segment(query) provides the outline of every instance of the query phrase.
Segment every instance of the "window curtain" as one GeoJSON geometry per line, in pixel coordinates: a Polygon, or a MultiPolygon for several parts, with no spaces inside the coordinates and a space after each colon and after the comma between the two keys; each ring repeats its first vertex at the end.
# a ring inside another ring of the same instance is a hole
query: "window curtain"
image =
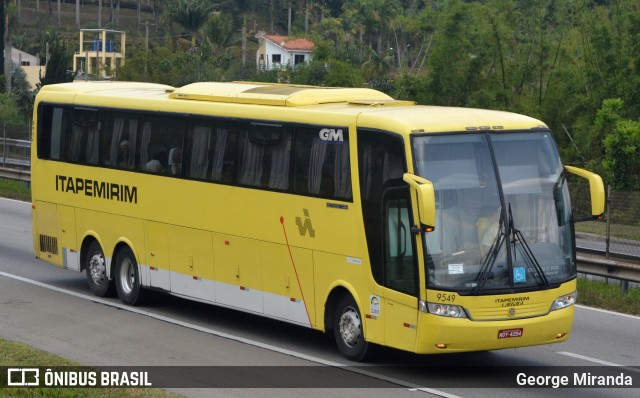
{"type": "Polygon", "coordinates": [[[370,195],[372,183],[372,146],[369,142],[363,145],[362,156],[360,160],[361,162],[360,175],[362,192],[361,193],[363,199],[370,199],[370,195]]]}
{"type": "Polygon", "coordinates": [[[269,187],[276,189],[287,189],[289,185],[289,168],[290,160],[291,136],[288,134],[285,135],[279,144],[272,149],[271,166],[269,178],[269,187]]]}
{"type": "Polygon", "coordinates": [[[119,145],[122,139],[122,136],[124,124],[124,119],[114,119],[113,129],[110,150],[109,165],[113,166],[117,166],[117,159],[119,151],[119,145]]]}
{"type": "Polygon", "coordinates": [[[87,140],[86,157],[86,161],[90,164],[97,164],[99,160],[99,132],[96,127],[89,129],[87,140]]]}
{"type": "Polygon", "coordinates": [[[335,197],[346,198],[351,197],[352,192],[351,183],[351,179],[349,157],[349,148],[347,144],[336,146],[334,169],[334,177],[335,197]]]}
{"type": "Polygon", "coordinates": [[[145,122],[143,128],[142,135],[141,150],[140,161],[143,168],[149,160],[149,145],[151,137],[151,122],[145,122]]]}
{"type": "Polygon", "coordinates": [[[81,146],[82,137],[84,133],[84,128],[81,126],[74,125],[73,130],[67,151],[68,156],[68,160],[72,161],[77,162],[79,157],[81,146]]]}
{"type": "MultiPolygon", "coordinates": [[[[137,120],[129,120],[129,151],[128,168],[134,168],[135,164],[136,145],[137,139],[137,120]]],[[[150,129],[150,124],[149,127],[150,129]]]]}
{"type": "Polygon", "coordinates": [[[238,183],[246,185],[259,186],[262,178],[262,164],[264,156],[264,147],[252,143],[249,138],[249,134],[245,132],[244,148],[242,162],[238,179],[238,183]]]}
{"type": "Polygon", "coordinates": [[[196,126],[193,131],[192,142],[190,167],[188,176],[202,179],[206,178],[209,160],[208,157],[211,132],[211,127],[196,126]]]}
{"type": "Polygon", "coordinates": [[[312,194],[319,194],[322,180],[322,171],[326,156],[328,144],[317,137],[315,137],[312,142],[311,146],[309,167],[308,172],[308,192],[312,194]]]}
{"type": "Polygon", "coordinates": [[[212,169],[211,179],[215,181],[222,181],[222,173],[224,162],[224,158],[227,138],[229,133],[227,129],[217,128],[216,131],[216,138],[214,155],[212,169]]]}

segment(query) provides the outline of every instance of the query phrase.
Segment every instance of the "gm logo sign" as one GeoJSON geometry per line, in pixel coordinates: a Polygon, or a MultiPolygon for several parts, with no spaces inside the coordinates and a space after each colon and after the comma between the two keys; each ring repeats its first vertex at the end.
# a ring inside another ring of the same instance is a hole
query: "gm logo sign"
{"type": "Polygon", "coordinates": [[[342,142],[344,141],[343,134],[343,130],[341,129],[333,129],[325,128],[319,131],[319,138],[324,141],[337,142],[342,142]]]}

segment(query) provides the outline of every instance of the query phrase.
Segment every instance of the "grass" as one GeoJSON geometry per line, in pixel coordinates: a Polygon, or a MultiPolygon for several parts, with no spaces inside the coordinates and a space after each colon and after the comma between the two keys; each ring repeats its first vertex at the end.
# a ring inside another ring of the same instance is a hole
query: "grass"
{"type": "MultiPolygon", "coordinates": [[[[612,223],[610,227],[611,236],[617,238],[633,240],[640,240],[640,227],[636,226],[619,224],[617,223],[612,223]]],[[[575,224],[575,228],[576,232],[581,232],[594,234],[602,236],[606,236],[606,222],[602,221],[589,221],[587,222],[580,222],[575,224]]]]}
{"type": "MultiPolygon", "coordinates": [[[[36,397],[40,398],[57,397],[78,397],[99,398],[104,397],[115,398],[128,397],[151,398],[180,397],[178,395],[169,393],[161,389],[153,388],[43,388],[34,387],[30,388],[12,388],[0,388],[0,397],[36,397]]],[[[21,343],[0,339],[0,367],[46,367],[69,366],[81,366],[79,364],[58,356],[42,351],[21,343]]],[[[4,375],[0,375],[0,380],[4,380],[4,375]]],[[[42,381],[42,374],[40,380],[42,381]]]]}
{"type": "Polygon", "coordinates": [[[30,186],[25,183],[24,182],[0,178],[0,197],[2,197],[31,202],[31,191],[30,186]]]}
{"type": "Polygon", "coordinates": [[[621,295],[619,284],[607,284],[601,281],[582,278],[578,278],[578,303],[587,306],[600,308],[633,315],[640,315],[640,288],[629,288],[627,294],[621,295]]]}

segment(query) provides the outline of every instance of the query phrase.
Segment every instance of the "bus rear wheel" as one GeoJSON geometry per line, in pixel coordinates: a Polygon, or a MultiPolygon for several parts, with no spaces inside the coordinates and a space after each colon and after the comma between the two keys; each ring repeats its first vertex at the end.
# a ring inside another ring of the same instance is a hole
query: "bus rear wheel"
{"type": "Polygon", "coordinates": [[[114,291],[114,283],[108,279],[106,272],[106,263],[104,255],[100,245],[97,241],[93,241],[89,246],[85,258],[85,271],[88,284],[93,294],[100,297],[104,297],[112,295],[114,291]]]}
{"type": "Polygon", "coordinates": [[[338,300],[335,310],[333,321],[333,330],[336,343],[341,354],[349,360],[357,361],[361,361],[365,360],[369,351],[369,343],[365,341],[364,337],[362,319],[357,305],[354,299],[349,295],[344,295],[338,300]]]}
{"type": "Polygon", "coordinates": [[[116,259],[115,278],[115,283],[118,296],[123,303],[130,305],[138,305],[143,303],[145,297],[145,293],[141,285],[140,277],[137,262],[130,248],[124,246],[118,253],[116,259]]]}

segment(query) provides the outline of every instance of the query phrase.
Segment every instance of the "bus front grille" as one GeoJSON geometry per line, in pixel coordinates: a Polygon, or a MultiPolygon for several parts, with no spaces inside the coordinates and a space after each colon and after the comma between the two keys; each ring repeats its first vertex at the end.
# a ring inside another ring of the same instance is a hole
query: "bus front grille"
{"type": "Polygon", "coordinates": [[[57,238],[55,237],[44,235],[41,234],[39,238],[40,240],[40,251],[50,253],[54,255],[58,255],[58,247],[57,238]]]}

